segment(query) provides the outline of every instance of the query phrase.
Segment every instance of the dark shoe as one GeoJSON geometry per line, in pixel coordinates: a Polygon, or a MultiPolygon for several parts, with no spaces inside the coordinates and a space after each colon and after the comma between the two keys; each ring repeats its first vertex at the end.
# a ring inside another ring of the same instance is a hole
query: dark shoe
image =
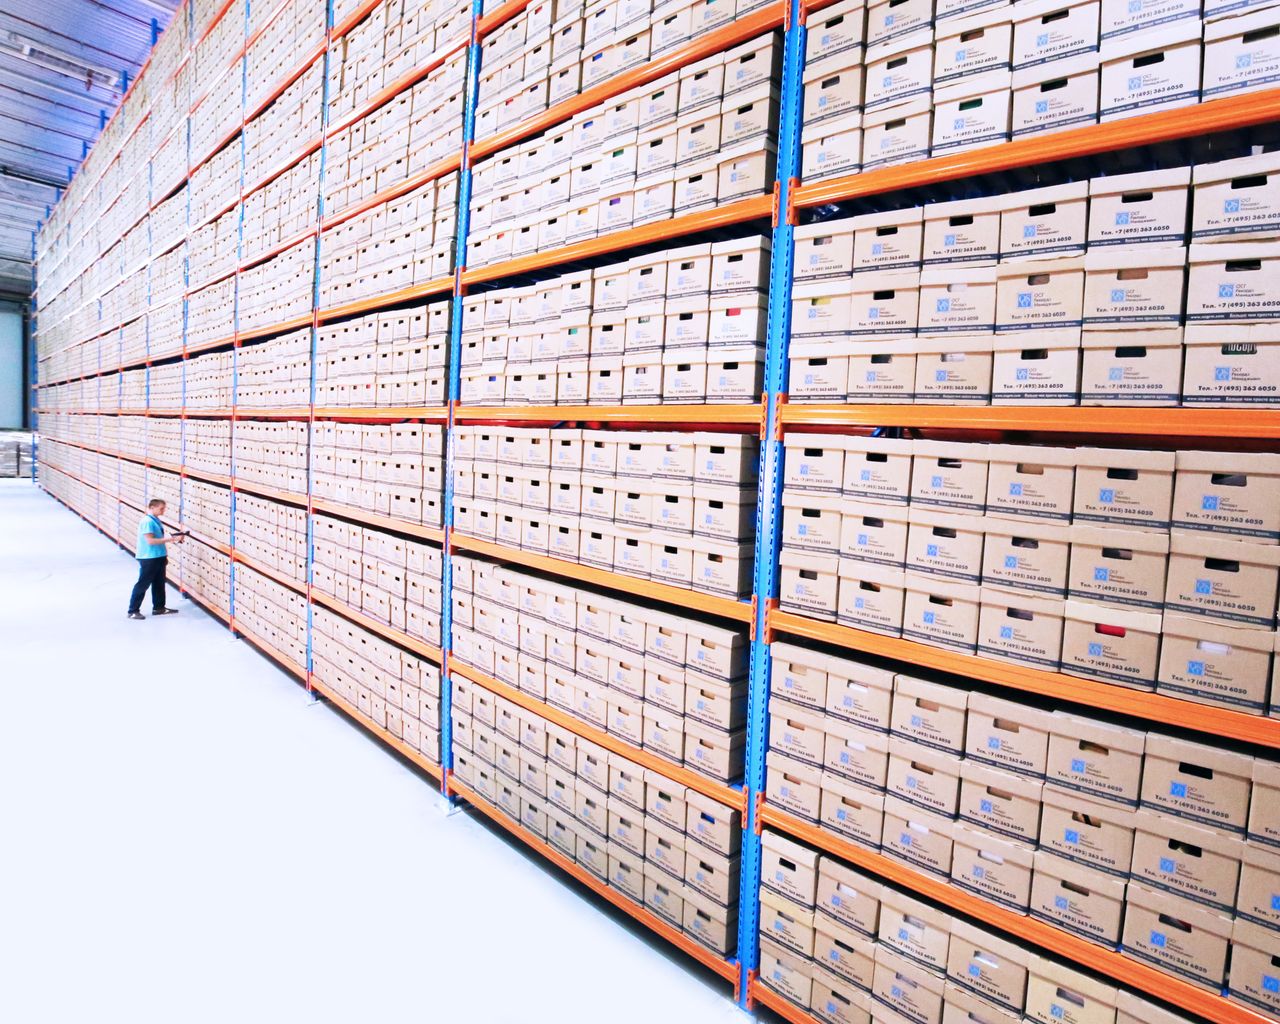
{"type": "Polygon", "coordinates": [[[132,620],[145,620],[145,616],[138,612],[128,612],[128,618],[132,620]]]}
{"type": "Polygon", "coordinates": [[[171,609],[165,608],[163,609],[153,609],[153,616],[158,616],[178,614],[178,609],[171,609]]]}

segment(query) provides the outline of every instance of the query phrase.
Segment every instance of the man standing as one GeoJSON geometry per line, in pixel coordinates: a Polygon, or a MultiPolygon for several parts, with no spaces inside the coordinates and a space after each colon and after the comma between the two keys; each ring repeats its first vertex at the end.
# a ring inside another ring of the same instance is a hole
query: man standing
{"type": "Polygon", "coordinates": [[[153,616],[177,614],[177,609],[165,608],[166,592],[167,546],[171,539],[183,544],[185,535],[180,533],[171,538],[166,537],[160,518],[165,513],[166,505],[162,499],[153,499],[148,502],[148,514],[139,522],[136,555],[139,565],[139,578],[132,591],[127,617],[136,620],[146,619],[139,609],[147,589],[151,589],[153,616]]]}

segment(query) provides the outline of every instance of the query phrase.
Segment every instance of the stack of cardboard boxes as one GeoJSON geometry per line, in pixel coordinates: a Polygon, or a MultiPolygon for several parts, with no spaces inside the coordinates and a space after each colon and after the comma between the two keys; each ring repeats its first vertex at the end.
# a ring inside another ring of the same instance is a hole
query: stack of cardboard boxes
{"type": "Polygon", "coordinates": [[[384,729],[433,761],[440,761],[440,668],[435,664],[410,653],[323,607],[312,607],[312,669],[315,679],[378,729],[384,729]]]}
{"type": "Polygon", "coordinates": [[[323,61],[316,61],[257,117],[245,124],[243,180],[245,190],[256,188],[264,177],[274,172],[283,158],[299,153],[319,135],[322,121],[323,61]]]}
{"type": "Polygon", "coordinates": [[[1280,522],[1277,518],[1280,456],[1265,453],[1145,452],[792,434],[787,437],[780,600],[782,608],[863,629],[955,650],[1261,714],[1278,710],[1271,686],[1276,640],[1277,581],[1280,576],[1280,522]]]}
{"type": "Polygon", "coordinates": [[[461,676],[452,675],[454,770],[459,779],[525,830],[633,901],[725,957],[735,950],[739,883],[740,813],[583,738],[461,676]]]}
{"type": "Polygon", "coordinates": [[[235,623],[260,642],[265,643],[298,668],[305,669],[307,662],[307,628],[308,616],[305,594],[287,587],[243,564],[237,564],[232,582],[233,607],[235,623]]]}
{"type": "Polygon", "coordinates": [[[184,592],[193,594],[204,603],[220,611],[224,617],[230,615],[231,582],[230,560],[226,555],[202,543],[190,541],[178,546],[172,578],[184,592]]]}
{"type": "Polygon", "coordinates": [[[790,397],[797,401],[1002,405],[1275,405],[1280,334],[1280,292],[1267,283],[1280,200],[1280,158],[1265,154],[1155,172],[1113,176],[1003,195],[916,207],[800,226],[796,230],[790,397]]]}
{"type": "Polygon", "coordinates": [[[844,0],[822,11],[806,38],[803,177],[844,174],[997,144],[1015,138],[1185,106],[1268,87],[1279,52],[1271,40],[1280,15],[1262,5],[1210,2],[1200,3],[1127,4],[1118,0],[1039,0],[1027,3],[933,0],[844,0]]]}
{"type": "Polygon", "coordinates": [[[245,109],[251,112],[262,104],[282,79],[294,71],[302,55],[317,51],[325,42],[325,0],[288,0],[282,5],[248,4],[247,33],[253,41],[246,54],[245,67],[245,109]]]}
{"type": "MultiPolygon", "coordinates": [[[[325,213],[331,216],[417,175],[431,165],[460,151],[462,142],[462,105],[467,52],[460,50],[422,80],[355,122],[332,135],[326,144],[325,213]]],[[[336,118],[335,105],[345,109],[372,99],[367,86],[378,80],[385,66],[381,60],[364,52],[362,30],[376,31],[378,27],[367,21],[343,42],[344,58],[336,68],[331,67],[331,88],[337,83],[342,91],[330,100],[331,118],[336,118]]],[[[380,49],[382,37],[369,40],[380,49]]]]}
{"type": "MultiPolygon", "coordinates": [[[[400,408],[444,405],[447,393],[446,365],[451,301],[441,300],[418,308],[373,314],[323,326],[317,331],[315,357],[315,405],[321,407],[400,408]]],[[[304,368],[310,372],[310,356],[308,352],[304,368]]]]}
{"type": "Polygon", "coordinates": [[[758,401],[762,385],[770,248],[767,237],[752,235],[739,239],[664,249],[620,263],[564,275],[531,286],[496,289],[464,301],[461,355],[461,396],[463,403],[492,405],[752,403],[758,401]]]}
{"type": "Polygon", "coordinates": [[[1267,896],[1280,881],[1280,859],[1270,847],[1275,825],[1276,764],[1216,747],[924,680],[799,646],[775,643],[767,799],[798,817],[1020,913],[1026,913],[1110,948],[1120,944],[1127,954],[1217,991],[1226,981],[1229,945],[1239,944],[1242,971],[1233,988],[1253,970],[1250,958],[1277,922],[1267,896]]]}
{"type": "MultiPolygon", "coordinates": [[[[404,77],[429,64],[449,45],[461,42],[470,29],[470,6],[457,0],[436,0],[414,7],[396,4],[379,4],[367,16],[336,41],[330,50],[328,103],[330,124],[336,124],[404,77]]],[[[342,22],[342,12],[335,8],[335,24],[342,22]]]]}
{"type": "MultiPolygon", "coordinates": [[[[312,450],[311,491],[315,496],[338,504],[415,524],[439,527],[442,523],[444,429],[441,425],[416,423],[396,424],[349,423],[318,421],[312,425],[312,450]]],[[[300,490],[306,491],[305,459],[300,490]]]]}
{"type": "Polygon", "coordinates": [[[453,606],[453,650],[458,660],[633,745],[727,783],[741,774],[745,738],[747,645],[741,629],[663,612],[567,585],[555,584],[487,562],[454,556],[456,570],[453,606]]]}
{"type": "Polygon", "coordinates": [[[230,489],[191,478],[183,480],[182,491],[181,518],[183,526],[202,539],[229,546],[231,539],[230,489]]]}
{"type": "MultiPolygon", "coordinates": [[[[311,331],[305,328],[256,343],[242,345],[236,353],[234,406],[248,410],[259,409],[305,408],[311,401],[311,331]]],[[[232,403],[228,401],[222,408],[229,407],[232,403]]]]}
{"type": "Polygon", "coordinates": [[[286,241],[314,228],[320,164],[321,159],[318,151],[289,168],[265,187],[246,196],[244,200],[239,262],[247,263],[276,248],[286,241]]]}
{"type": "MultiPolygon", "coordinates": [[[[315,275],[315,241],[308,238],[266,261],[240,271],[235,289],[235,323],[238,331],[245,331],[304,316],[312,310],[315,275]]],[[[227,326],[224,310],[223,329],[227,326]]]]}
{"type": "Polygon", "coordinates": [[[408,288],[447,276],[452,271],[455,242],[457,176],[453,173],[330,228],[323,233],[321,249],[320,304],[330,307],[408,288]]]}
{"type": "Polygon", "coordinates": [[[441,630],[441,548],[424,542],[414,541],[323,514],[314,516],[314,554],[312,586],[350,608],[395,629],[439,646],[441,630]]]}
{"type": "MultiPolygon", "coordinates": [[[[233,470],[237,480],[301,495],[307,494],[308,466],[308,423],[298,421],[265,421],[244,419],[236,421],[232,432],[233,470]]],[[[204,421],[225,430],[228,425],[225,421],[204,421]]]]}
{"type": "Polygon", "coordinates": [[[194,230],[189,235],[187,248],[188,266],[188,290],[197,291],[217,279],[224,278],[236,270],[238,262],[240,223],[240,210],[238,206],[194,230]]]}
{"type": "Polygon", "coordinates": [[[570,561],[736,599],[751,593],[757,439],[745,434],[683,434],[531,428],[460,427],[456,429],[454,529],[461,533],[570,561]]]}
{"type": "Polygon", "coordinates": [[[298,588],[305,588],[307,578],[308,544],[307,513],[306,509],[264,499],[248,493],[238,493],[234,517],[235,545],[237,553],[242,553],[256,565],[294,582],[298,588]]]}
{"type": "MultiPolygon", "coordinates": [[[[774,183],[782,38],[772,33],[594,107],[537,138],[476,164],[467,266],[483,266],[767,192],[774,183]]],[[[501,101],[486,111],[483,80],[476,136],[485,136],[485,115],[514,108],[513,121],[529,115],[501,101]]],[[[640,63],[648,58],[647,48],[636,55],[640,63]]],[[[611,15],[614,3],[600,8],[611,15]]]]}
{"type": "Polygon", "coordinates": [[[1144,998],[1017,945],[945,913],[832,857],[821,855],[778,834],[764,832],[761,889],[761,980],[771,989],[830,1024],[854,1024],[871,1019],[886,1024],[933,1024],[938,1021],[1037,1022],[1051,1024],[1068,1016],[1124,1024],[1184,1024],[1185,1019],[1144,998]]]}

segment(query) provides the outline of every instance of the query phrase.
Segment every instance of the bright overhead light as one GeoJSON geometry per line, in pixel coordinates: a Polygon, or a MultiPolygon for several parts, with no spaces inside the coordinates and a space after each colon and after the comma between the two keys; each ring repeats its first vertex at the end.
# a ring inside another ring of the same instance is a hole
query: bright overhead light
{"type": "Polygon", "coordinates": [[[0,33],[0,51],[44,69],[84,83],[86,89],[94,85],[114,91],[118,89],[119,74],[116,70],[87,62],[76,56],[46,45],[13,31],[0,33]]]}

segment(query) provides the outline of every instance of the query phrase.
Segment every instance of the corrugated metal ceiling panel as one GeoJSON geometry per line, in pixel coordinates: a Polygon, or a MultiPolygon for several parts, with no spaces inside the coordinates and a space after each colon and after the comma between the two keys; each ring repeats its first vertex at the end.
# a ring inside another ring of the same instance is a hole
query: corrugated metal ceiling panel
{"type": "MultiPolygon", "coordinates": [[[[29,257],[32,232],[59,195],[59,189],[97,138],[104,120],[112,115],[123,94],[122,82],[134,79],[151,49],[154,31],[163,31],[171,19],[178,0],[40,0],[39,5],[21,0],[1,0],[0,5],[0,255],[10,258],[17,252],[29,257]]],[[[15,276],[15,266],[7,259],[0,263],[0,276],[8,280],[15,276]]],[[[19,267],[17,276],[29,278],[28,269],[19,267]]]]}

